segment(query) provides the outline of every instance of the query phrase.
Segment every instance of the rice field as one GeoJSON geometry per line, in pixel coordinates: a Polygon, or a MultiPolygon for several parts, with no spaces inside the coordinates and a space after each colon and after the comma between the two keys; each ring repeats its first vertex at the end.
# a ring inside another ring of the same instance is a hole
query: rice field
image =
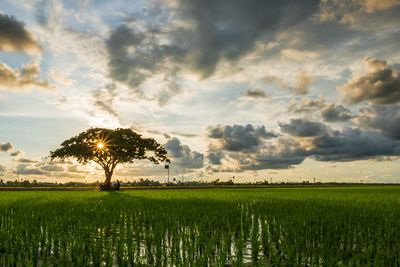
{"type": "Polygon", "coordinates": [[[297,266],[400,266],[400,186],[295,188],[217,189],[196,189],[124,191],[118,192],[80,192],[74,191],[52,192],[25,191],[13,192],[0,192],[0,266],[297,266]]]}

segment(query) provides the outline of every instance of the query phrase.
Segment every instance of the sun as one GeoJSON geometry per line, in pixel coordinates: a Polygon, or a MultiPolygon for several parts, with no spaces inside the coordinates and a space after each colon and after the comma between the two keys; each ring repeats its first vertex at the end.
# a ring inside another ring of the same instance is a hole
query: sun
{"type": "Polygon", "coordinates": [[[103,149],[104,147],[104,143],[103,142],[99,142],[97,145],[98,150],[99,149],[103,149]]]}

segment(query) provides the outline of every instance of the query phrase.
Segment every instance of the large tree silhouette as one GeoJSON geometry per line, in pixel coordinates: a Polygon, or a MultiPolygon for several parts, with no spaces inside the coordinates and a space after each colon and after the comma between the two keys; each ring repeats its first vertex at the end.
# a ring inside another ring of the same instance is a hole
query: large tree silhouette
{"type": "Polygon", "coordinates": [[[130,129],[116,128],[118,129],[95,128],[91,128],[63,142],[60,148],[50,152],[50,156],[51,160],[58,158],[62,160],[69,158],[76,158],[78,162],[84,164],[92,161],[97,163],[105,170],[105,175],[104,188],[108,190],[111,188],[111,179],[116,166],[121,163],[132,163],[136,160],[148,159],[156,164],[164,161],[171,162],[167,157],[167,151],[161,145],[151,138],[144,138],[139,134],[130,129]]]}

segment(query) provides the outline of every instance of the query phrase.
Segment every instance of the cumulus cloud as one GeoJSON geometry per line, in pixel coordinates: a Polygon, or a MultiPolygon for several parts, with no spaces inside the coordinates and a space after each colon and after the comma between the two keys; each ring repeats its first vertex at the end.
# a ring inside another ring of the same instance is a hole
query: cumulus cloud
{"type": "Polygon", "coordinates": [[[370,131],[365,131],[358,129],[346,128],[341,131],[336,131],[331,134],[322,135],[313,140],[313,148],[309,151],[310,156],[320,161],[334,161],[341,162],[375,158],[381,156],[396,156],[400,155],[400,143],[384,136],[379,133],[370,131]]]}
{"type": "Polygon", "coordinates": [[[355,75],[344,85],[339,88],[344,97],[345,103],[354,104],[364,101],[368,101],[375,104],[392,104],[398,102],[400,99],[400,71],[397,67],[388,65],[386,61],[373,58],[365,58],[363,62],[365,67],[366,73],[361,75],[355,75]]]}
{"type": "Polygon", "coordinates": [[[285,169],[301,163],[307,158],[312,158],[319,161],[328,161],[333,162],[350,161],[372,159],[380,159],[400,155],[400,142],[383,135],[377,131],[365,131],[360,129],[348,128],[344,128],[340,130],[335,130],[324,124],[319,122],[315,122],[304,119],[295,119],[287,123],[281,125],[282,134],[275,138],[262,140],[255,149],[250,150],[232,151],[211,145],[207,156],[211,165],[210,170],[215,171],[223,171],[227,169],[237,171],[271,169],[285,169]]]}
{"type": "Polygon", "coordinates": [[[400,140],[400,106],[398,105],[380,106],[376,105],[374,106],[362,109],[357,119],[360,126],[366,129],[371,129],[380,131],[384,135],[397,140],[400,140]]]}
{"type": "Polygon", "coordinates": [[[13,147],[11,143],[8,142],[4,144],[0,144],[0,152],[6,152],[12,149],[13,147]]]}
{"type": "Polygon", "coordinates": [[[312,137],[327,133],[328,129],[323,123],[311,121],[304,119],[291,119],[289,123],[279,123],[282,132],[285,133],[289,134],[293,136],[304,137],[312,137]]]}
{"type": "Polygon", "coordinates": [[[12,16],[5,15],[0,13],[0,51],[9,52],[14,52],[35,53],[40,52],[41,48],[30,32],[25,28],[24,24],[12,16]]]}
{"type": "Polygon", "coordinates": [[[207,155],[208,161],[209,159],[210,164],[216,165],[220,165],[222,161],[221,161],[224,157],[224,153],[221,151],[210,151],[207,155]]]}
{"type": "Polygon", "coordinates": [[[263,139],[274,138],[278,136],[275,133],[266,131],[265,126],[255,127],[250,124],[244,126],[240,125],[226,126],[217,126],[208,128],[208,137],[218,140],[214,145],[221,149],[229,151],[233,151],[254,150],[261,144],[263,139]]]}
{"type": "Polygon", "coordinates": [[[256,98],[266,98],[268,97],[266,93],[261,89],[249,89],[245,91],[240,94],[245,97],[256,98]]]}
{"type": "Polygon", "coordinates": [[[342,122],[347,121],[353,118],[354,116],[349,109],[346,108],[342,105],[329,104],[322,109],[321,112],[322,119],[326,122],[342,122]]]}
{"type": "Polygon", "coordinates": [[[39,80],[39,66],[37,62],[33,62],[25,64],[20,70],[11,68],[5,64],[0,62],[0,87],[15,89],[21,89],[29,87],[42,88],[49,88],[49,83],[45,80],[39,80]]]}
{"type": "Polygon", "coordinates": [[[293,85],[289,83],[283,79],[277,76],[273,75],[269,75],[265,76],[263,80],[267,83],[272,83],[274,84],[281,89],[289,91],[297,95],[303,95],[307,94],[309,90],[308,86],[312,83],[313,79],[313,78],[309,75],[303,70],[298,73],[298,74],[293,85]]]}
{"type": "Polygon", "coordinates": [[[163,146],[168,152],[168,156],[170,156],[173,165],[178,166],[185,169],[195,169],[202,168],[204,160],[204,155],[196,151],[192,151],[187,145],[183,145],[179,139],[175,137],[171,137],[163,146]]]}
{"type": "Polygon", "coordinates": [[[288,109],[289,112],[298,113],[308,113],[316,111],[321,109],[326,105],[325,100],[322,96],[320,99],[315,100],[307,97],[303,97],[300,101],[297,101],[296,98],[292,98],[289,106],[288,109]]]}

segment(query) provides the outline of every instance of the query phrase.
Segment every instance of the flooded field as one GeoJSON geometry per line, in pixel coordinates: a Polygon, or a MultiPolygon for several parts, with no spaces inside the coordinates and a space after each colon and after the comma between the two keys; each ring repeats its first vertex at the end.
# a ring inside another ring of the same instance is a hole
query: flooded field
{"type": "Polygon", "coordinates": [[[369,266],[400,266],[400,232],[399,228],[400,200],[400,187],[393,186],[371,187],[292,188],[175,190],[157,190],[110,192],[0,192],[0,266],[284,266],[291,265],[324,266],[369,266]]]}

